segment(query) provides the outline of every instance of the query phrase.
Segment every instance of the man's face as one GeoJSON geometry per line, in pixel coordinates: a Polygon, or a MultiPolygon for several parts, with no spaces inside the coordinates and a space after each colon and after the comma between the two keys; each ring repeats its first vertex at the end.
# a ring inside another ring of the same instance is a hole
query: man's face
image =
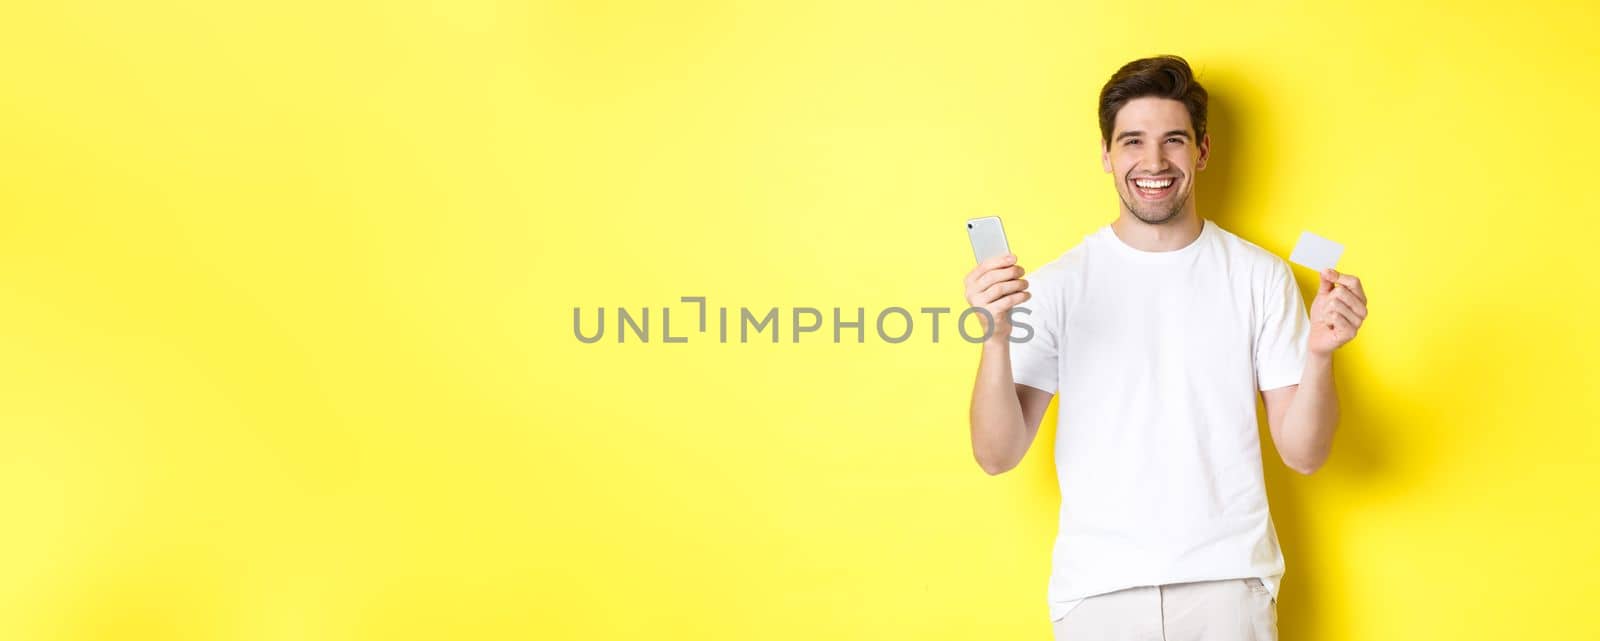
{"type": "Polygon", "coordinates": [[[1174,220],[1192,200],[1194,178],[1197,172],[1204,169],[1209,150],[1209,136],[1196,142],[1189,113],[1180,101],[1155,97],[1141,97],[1128,102],[1117,113],[1109,146],[1101,151],[1104,170],[1113,175],[1119,196],[1126,210],[1148,224],[1163,224],[1174,220]]]}

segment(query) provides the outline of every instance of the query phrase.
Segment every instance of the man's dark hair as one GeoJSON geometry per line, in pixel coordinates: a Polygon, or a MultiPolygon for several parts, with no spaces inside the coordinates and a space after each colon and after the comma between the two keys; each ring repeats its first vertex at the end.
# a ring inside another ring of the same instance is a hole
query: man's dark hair
{"type": "Polygon", "coordinates": [[[1174,54],[1136,60],[1121,67],[1107,82],[1102,89],[1099,100],[1099,122],[1104,147],[1108,148],[1112,137],[1116,114],[1128,102],[1137,98],[1153,96],[1181,101],[1191,116],[1196,145],[1205,137],[1208,94],[1195,78],[1187,61],[1174,54]]]}

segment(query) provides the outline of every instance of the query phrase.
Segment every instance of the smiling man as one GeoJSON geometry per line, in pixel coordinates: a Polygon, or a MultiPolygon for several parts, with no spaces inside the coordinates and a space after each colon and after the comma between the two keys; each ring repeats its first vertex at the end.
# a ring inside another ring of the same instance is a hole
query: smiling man
{"type": "Polygon", "coordinates": [[[1355,337],[1366,316],[1366,297],[1357,277],[1326,270],[1308,314],[1286,261],[1198,216],[1194,196],[1196,175],[1204,169],[1212,146],[1206,128],[1207,95],[1182,57],[1166,56],[1132,61],[1113,74],[1100,93],[1101,158],[1121,201],[1118,216],[1024,280],[1013,255],[980,263],[965,279],[967,302],[988,309],[995,320],[984,343],[970,410],[972,448],[979,465],[991,475],[1007,471],[1023,460],[1053,395],[1061,395],[1054,453],[1062,502],[1047,601],[1057,638],[1069,641],[1110,639],[1197,640],[1276,639],[1276,598],[1285,566],[1268,508],[1254,394],[1262,394],[1273,441],[1287,467],[1310,475],[1327,461],[1340,412],[1332,374],[1334,351],[1355,337]],[[1009,311],[1028,299],[1032,334],[1013,344],[1009,311]]]}

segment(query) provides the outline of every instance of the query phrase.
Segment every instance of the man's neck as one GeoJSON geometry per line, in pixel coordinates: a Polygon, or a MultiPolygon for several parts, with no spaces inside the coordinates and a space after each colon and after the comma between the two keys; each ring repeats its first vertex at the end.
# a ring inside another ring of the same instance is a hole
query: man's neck
{"type": "Polygon", "coordinates": [[[1195,212],[1186,209],[1172,220],[1159,225],[1146,223],[1127,211],[1122,211],[1117,220],[1111,224],[1114,233],[1124,244],[1143,251],[1158,252],[1182,249],[1195,241],[1202,231],[1204,221],[1195,212]]]}

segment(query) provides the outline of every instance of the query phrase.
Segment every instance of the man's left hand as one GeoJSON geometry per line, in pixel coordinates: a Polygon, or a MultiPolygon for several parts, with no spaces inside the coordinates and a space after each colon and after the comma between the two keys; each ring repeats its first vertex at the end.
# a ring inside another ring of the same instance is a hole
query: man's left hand
{"type": "Polygon", "coordinates": [[[1312,326],[1308,347],[1313,354],[1328,355],[1354,338],[1367,315],[1367,300],[1358,277],[1348,274],[1342,274],[1330,268],[1322,271],[1319,289],[1308,313],[1312,326]]]}

